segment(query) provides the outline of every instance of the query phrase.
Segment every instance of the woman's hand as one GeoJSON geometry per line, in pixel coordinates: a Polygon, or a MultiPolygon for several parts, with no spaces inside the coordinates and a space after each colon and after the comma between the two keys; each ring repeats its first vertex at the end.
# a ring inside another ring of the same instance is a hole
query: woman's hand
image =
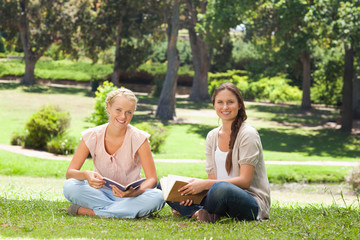
{"type": "Polygon", "coordinates": [[[102,176],[98,173],[91,171],[86,171],[85,173],[85,177],[88,182],[90,186],[96,189],[102,188],[104,186],[105,182],[106,181],[102,180],[102,176]]]}
{"type": "Polygon", "coordinates": [[[191,206],[193,203],[193,201],[189,199],[185,200],[187,201],[182,201],[178,204],[186,206],[191,206]]]}
{"type": "MultiPolygon", "coordinates": [[[[206,189],[206,184],[208,183],[204,180],[198,179],[191,179],[188,184],[178,189],[179,193],[180,191],[182,195],[194,195],[203,191],[206,189]]],[[[191,206],[193,203],[193,201],[189,199],[185,200],[187,201],[183,201],[178,204],[186,206],[191,206]]]]}
{"type": "Polygon", "coordinates": [[[120,198],[130,197],[134,197],[138,195],[135,194],[136,190],[131,187],[127,190],[126,191],[122,191],[119,189],[114,185],[110,185],[112,188],[113,195],[120,198]]]}
{"type": "Polygon", "coordinates": [[[178,190],[181,194],[182,195],[194,195],[203,191],[206,190],[207,181],[206,180],[198,179],[191,179],[188,184],[178,189],[178,190]]]}

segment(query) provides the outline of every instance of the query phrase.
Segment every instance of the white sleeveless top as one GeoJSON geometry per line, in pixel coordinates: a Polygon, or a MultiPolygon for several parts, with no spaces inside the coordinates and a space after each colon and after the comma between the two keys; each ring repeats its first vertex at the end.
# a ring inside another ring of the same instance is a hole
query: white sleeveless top
{"type": "Polygon", "coordinates": [[[215,153],[215,160],[216,168],[217,172],[216,177],[218,180],[222,180],[229,179],[235,177],[233,169],[232,168],[229,176],[228,173],[227,173],[225,165],[226,159],[228,152],[222,152],[218,146],[219,145],[217,145],[215,153]]]}

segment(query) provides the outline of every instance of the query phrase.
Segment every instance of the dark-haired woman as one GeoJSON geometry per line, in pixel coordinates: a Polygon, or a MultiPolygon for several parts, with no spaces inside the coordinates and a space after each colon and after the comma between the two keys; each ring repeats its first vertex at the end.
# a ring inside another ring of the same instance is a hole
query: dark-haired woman
{"type": "Polygon", "coordinates": [[[173,209],[173,213],[195,218],[203,222],[214,222],[223,216],[234,218],[240,220],[264,220],[269,218],[270,198],[270,189],[263,157],[263,153],[261,141],[257,130],[246,122],[247,117],[244,104],[243,98],[238,88],[233,83],[224,83],[215,90],[212,97],[212,102],[215,110],[222,122],[221,126],[210,131],[207,136],[206,143],[206,171],[208,174],[208,179],[204,180],[194,180],[178,190],[185,195],[195,194],[208,189],[208,194],[200,205],[196,205],[190,200],[179,203],[167,202],[173,209]]]}

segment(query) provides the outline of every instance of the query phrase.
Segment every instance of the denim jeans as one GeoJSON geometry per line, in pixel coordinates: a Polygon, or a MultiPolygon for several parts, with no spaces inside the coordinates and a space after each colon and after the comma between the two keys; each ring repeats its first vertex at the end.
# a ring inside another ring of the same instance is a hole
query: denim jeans
{"type": "MultiPolygon", "coordinates": [[[[218,182],[213,185],[208,192],[207,196],[205,197],[199,205],[183,206],[176,202],[167,202],[169,206],[176,210],[183,216],[187,217],[191,217],[194,213],[200,209],[206,209],[210,213],[214,213],[220,215],[238,219],[239,220],[256,220],[258,213],[258,205],[255,199],[248,193],[242,189],[238,187],[233,184],[226,182],[218,182]]],[[[158,188],[160,188],[160,184],[158,184],[158,188]]]]}
{"type": "Polygon", "coordinates": [[[122,218],[131,218],[142,217],[161,209],[165,204],[162,193],[157,189],[148,189],[143,193],[137,197],[123,198],[115,197],[113,194],[111,189],[104,188],[96,189],[90,186],[87,181],[82,181],[74,179],[69,179],[64,184],[63,189],[64,197],[73,204],[79,205],[83,207],[93,209],[94,213],[99,216],[122,218]]]}

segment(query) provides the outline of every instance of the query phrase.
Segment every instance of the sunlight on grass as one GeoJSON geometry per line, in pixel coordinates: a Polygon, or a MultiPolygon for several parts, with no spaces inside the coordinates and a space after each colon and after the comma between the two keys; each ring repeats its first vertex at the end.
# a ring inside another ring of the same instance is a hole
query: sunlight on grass
{"type": "MultiPolygon", "coordinates": [[[[172,216],[170,209],[167,205],[155,216],[145,219],[108,219],[96,217],[75,217],[67,215],[66,210],[70,203],[63,198],[61,189],[64,180],[56,179],[44,179],[17,177],[0,177],[0,234],[2,238],[79,238],[110,239],[127,238],[166,239],[238,239],[240,235],[242,239],[299,239],[303,238],[320,239],[356,239],[360,231],[359,201],[345,207],[337,202],[326,204],[307,204],[299,203],[296,199],[289,201],[282,199],[273,199],[270,211],[270,221],[237,221],[225,218],[214,224],[208,224],[172,216]]],[[[314,195],[305,193],[301,198],[310,198],[314,195]]]]}
{"type": "MultiPolygon", "coordinates": [[[[249,123],[256,127],[262,140],[265,160],[329,161],[360,161],[360,135],[349,136],[335,129],[322,127],[336,118],[338,111],[320,110],[314,109],[308,112],[302,111],[298,105],[278,105],[250,102],[246,102],[249,123]]],[[[10,84],[0,83],[0,109],[4,109],[0,113],[1,122],[0,127],[0,144],[9,144],[11,136],[16,132],[23,131],[25,123],[35,111],[45,104],[57,104],[65,111],[69,111],[71,116],[71,125],[69,131],[69,135],[80,139],[81,132],[92,125],[86,121],[93,110],[94,102],[94,97],[90,94],[89,90],[70,88],[51,87],[36,85],[32,87],[25,87],[18,84],[10,84]]],[[[193,103],[180,97],[177,101],[177,109],[178,123],[165,123],[166,128],[170,131],[160,153],[156,154],[154,158],[163,159],[205,159],[205,139],[208,132],[215,127],[219,126],[219,121],[210,103],[193,103]]],[[[140,123],[146,121],[159,122],[154,116],[158,99],[143,95],[139,95],[139,107],[133,119],[134,123],[140,123]]]]}
{"type": "Polygon", "coordinates": [[[164,158],[165,159],[171,158],[182,159],[205,159],[205,135],[204,131],[200,128],[194,127],[188,124],[179,124],[177,125],[168,125],[167,127],[169,130],[169,134],[163,147],[162,146],[162,151],[154,156],[155,158],[160,159],[164,158]],[[178,153],[175,156],[174,152],[178,153]]]}

